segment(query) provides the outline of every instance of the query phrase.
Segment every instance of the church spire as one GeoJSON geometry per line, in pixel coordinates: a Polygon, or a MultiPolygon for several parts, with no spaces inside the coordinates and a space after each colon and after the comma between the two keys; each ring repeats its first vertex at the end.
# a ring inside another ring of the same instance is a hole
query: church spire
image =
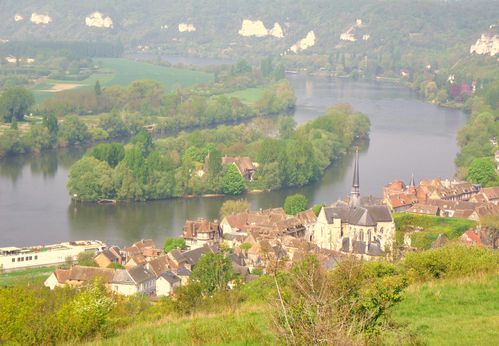
{"type": "Polygon", "coordinates": [[[414,173],[412,173],[410,184],[409,186],[411,187],[415,187],[414,173]]]}
{"type": "Polygon", "coordinates": [[[359,159],[358,148],[357,146],[356,150],[354,166],[354,171],[352,188],[350,196],[350,205],[356,207],[360,206],[360,194],[359,173],[359,159]]]}

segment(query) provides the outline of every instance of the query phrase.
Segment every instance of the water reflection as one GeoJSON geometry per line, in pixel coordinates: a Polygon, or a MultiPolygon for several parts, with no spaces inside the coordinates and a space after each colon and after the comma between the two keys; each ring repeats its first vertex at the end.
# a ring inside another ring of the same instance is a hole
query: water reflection
{"type": "MultiPolygon", "coordinates": [[[[85,148],[44,153],[40,155],[5,159],[0,161],[0,246],[41,244],[76,239],[99,239],[120,245],[142,238],[153,238],[160,244],[166,235],[179,235],[185,219],[201,217],[216,218],[222,203],[229,198],[198,198],[112,205],[103,205],[72,203],[66,189],[69,167],[85,153],[85,148]]],[[[294,117],[299,124],[314,118],[323,112],[326,107],[340,103],[351,103],[355,109],[368,115],[372,124],[369,144],[362,147],[360,152],[361,194],[381,195],[382,186],[392,179],[409,179],[413,171],[418,178],[438,176],[451,177],[455,170],[453,161],[457,151],[455,140],[457,130],[465,124],[466,116],[462,111],[440,108],[423,102],[407,89],[383,83],[297,76],[289,76],[297,94],[297,107],[294,117]]],[[[327,169],[322,179],[305,187],[243,196],[249,200],[253,209],[282,206],[286,195],[299,192],[307,196],[312,203],[329,203],[347,194],[351,187],[353,155],[348,155],[327,169]]]]}

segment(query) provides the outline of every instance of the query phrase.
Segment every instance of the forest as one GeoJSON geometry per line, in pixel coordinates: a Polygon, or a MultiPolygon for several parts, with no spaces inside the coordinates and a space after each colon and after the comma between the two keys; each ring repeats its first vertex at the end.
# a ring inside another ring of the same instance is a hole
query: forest
{"type": "Polygon", "coordinates": [[[329,109],[320,117],[295,129],[292,118],[283,116],[278,121],[278,133],[273,136],[265,135],[274,122],[257,118],[253,124],[221,127],[181,133],[177,136],[164,138],[155,141],[144,131],[140,132],[126,145],[115,143],[99,144],[88,151],[87,155],[73,165],[69,175],[68,188],[70,195],[81,201],[96,201],[100,199],[139,201],[194,195],[217,193],[236,195],[255,189],[277,189],[284,187],[305,185],[320,178],[327,167],[335,160],[345,155],[352,145],[367,137],[370,125],[367,116],[354,112],[348,104],[329,109]],[[222,159],[224,155],[247,156],[259,164],[253,181],[244,180],[233,164],[222,166],[222,159]]]}

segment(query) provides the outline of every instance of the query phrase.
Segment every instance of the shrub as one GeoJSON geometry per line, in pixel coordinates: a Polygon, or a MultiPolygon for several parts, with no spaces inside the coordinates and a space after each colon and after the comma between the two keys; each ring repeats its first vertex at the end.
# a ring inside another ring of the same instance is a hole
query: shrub
{"type": "Polygon", "coordinates": [[[300,212],[306,210],[308,206],[308,199],[303,195],[299,194],[296,194],[286,197],[284,204],[284,209],[287,215],[295,215],[300,212]]]}
{"type": "Polygon", "coordinates": [[[420,252],[407,254],[401,264],[402,268],[411,276],[420,280],[449,277],[454,277],[470,275],[479,272],[487,272],[497,270],[499,263],[499,254],[485,248],[461,245],[452,245],[420,252]]]}

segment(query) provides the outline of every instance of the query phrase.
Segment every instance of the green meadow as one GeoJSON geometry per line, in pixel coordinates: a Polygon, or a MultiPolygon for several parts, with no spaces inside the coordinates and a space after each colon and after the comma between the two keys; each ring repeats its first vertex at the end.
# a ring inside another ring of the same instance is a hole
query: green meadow
{"type": "Polygon", "coordinates": [[[181,86],[190,86],[196,84],[212,82],[214,78],[213,74],[205,72],[178,68],[161,66],[148,63],[119,58],[108,58],[104,59],[96,59],[96,63],[100,66],[99,70],[88,78],[81,81],[48,80],[36,85],[33,89],[37,103],[41,102],[55,93],[48,90],[58,85],[76,85],[76,87],[67,90],[76,90],[80,88],[93,87],[98,79],[102,87],[114,85],[127,85],[136,80],[155,80],[163,84],[167,92],[181,86]]]}
{"type": "Polygon", "coordinates": [[[230,97],[234,97],[238,98],[243,102],[247,104],[252,104],[256,102],[262,94],[265,88],[261,87],[257,87],[255,88],[249,88],[225,94],[225,96],[230,97]]]}
{"type": "Polygon", "coordinates": [[[413,285],[408,288],[402,302],[394,307],[393,316],[395,321],[404,325],[425,345],[495,345],[499,339],[499,274],[466,278],[450,279],[439,281],[432,281],[413,285]]]}
{"type": "Polygon", "coordinates": [[[39,268],[35,268],[17,271],[0,273],[0,287],[7,286],[12,286],[16,284],[26,284],[35,285],[42,284],[50,275],[54,271],[55,267],[43,267],[39,268]]]}

